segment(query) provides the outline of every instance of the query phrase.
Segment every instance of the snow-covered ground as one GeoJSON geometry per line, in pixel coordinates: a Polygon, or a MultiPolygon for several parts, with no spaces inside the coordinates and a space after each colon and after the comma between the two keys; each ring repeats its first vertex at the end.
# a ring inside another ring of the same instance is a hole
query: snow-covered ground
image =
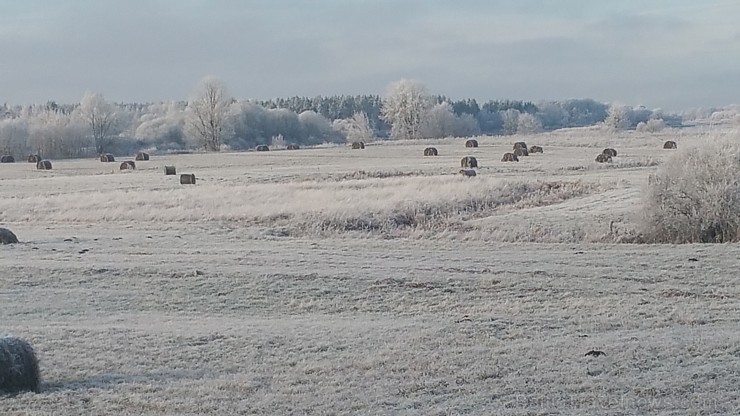
{"type": "Polygon", "coordinates": [[[344,147],[226,154],[154,156],[131,172],[119,173],[118,164],[87,160],[55,161],[52,172],[38,172],[29,164],[0,165],[0,224],[15,231],[22,243],[0,247],[0,332],[31,340],[40,359],[44,385],[42,393],[0,397],[0,414],[190,415],[203,414],[491,414],[644,415],[734,414],[740,406],[740,358],[738,245],[648,245],[614,244],[637,231],[642,191],[648,177],[673,151],[661,149],[663,141],[674,138],[681,146],[703,133],[689,130],[611,135],[597,130],[577,129],[522,138],[545,149],[517,163],[501,163],[501,155],[523,137],[482,137],[479,149],[465,149],[461,139],[426,142],[374,143],[359,151],[344,147]],[[481,165],[475,178],[457,176],[461,157],[474,155],[481,165]],[[199,182],[191,187],[163,174],[163,166],[173,164],[180,173],[195,173],[199,182]],[[620,152],[610,166],[593,161],[605,146],[620,152]],[[423,149],[431,144],[439,149],[440,157],[422,157],[423,149]],[[604,357],[585,356],[591,349],[605,352],[604,357]]]}

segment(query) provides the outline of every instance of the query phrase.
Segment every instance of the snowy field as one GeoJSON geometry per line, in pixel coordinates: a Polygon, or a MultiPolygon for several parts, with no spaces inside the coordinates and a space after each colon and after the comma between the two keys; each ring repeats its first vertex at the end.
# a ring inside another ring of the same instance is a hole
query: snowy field
{"type": "Polygon", "coordinates": [[[154,156],[130,172],[119,172],[118,164],[87,160],[58,160],[50,172],[37,171],[29,163],[0,164],[0,225],[14,230],[22,244],[0,246],[0,332],[28,339],[37,349],[44,381],[42,393],[0,397],[0,415],[404,414],[423,415],[687,415],[736,414],[740,404],[740,287],[736,284],[740,245],[628,245],[638,230],[641,196],[649,175],[676,150],[662,150],[664,140],[677,140],[679,147],[705,134],[699,129],[668,130],[655,134],[629,132],[612,135],[598,130],[576,129],[524,137],[481,137],[479,148],[465,149],[463,140],[370,143],[363,151],[342,146],[286,151],[154,156]],[[515,163],[501,163],[501,155],[520,139],[545,150],[515,163]],[[474,155],[481,165],[475,178],[459,177],[460,158],[474,155]],[[176,177],[163,175],[163,165],[175,165],[179,173],[195,173],[197,185],[180,185],[176,177]],[[593,161],[605,146],[619,150],[611,165],[593,161]],[[426,146],[437,146],[440,157],[422,157],[426,146]],[[585,356],[591,349],[605,352],[602,357],[585,356]]]}

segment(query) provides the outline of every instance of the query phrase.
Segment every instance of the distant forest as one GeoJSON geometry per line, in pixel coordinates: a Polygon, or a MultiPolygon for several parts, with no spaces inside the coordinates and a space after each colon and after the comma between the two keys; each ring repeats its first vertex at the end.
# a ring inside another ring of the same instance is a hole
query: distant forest
{"type": "MultiPolygon", "coordinates": [[[[125,154],[144,149],[163,152],[202,149],[214,151],[251,149],[258,145],[283,146],[289,144],[312,145],[374,139],[467,137],[481,135],[510,135],[603,124],[614,129],[636,129],[659,130],[666,126],[680,126],[686,117],[700,114],[670,114],[641,107],[615,106],[589,99],[533,102],[517,100],[491,100],[481,103],[473,99],[454,100],[440,95],[425,95],[415,113],[405,114],[404,104],[398,104],[378,95],[295,97],[266,100],[238,100],[224,96],[216,96],[209,102],[207,93],[194,100],[153,103],[108,103],[101,94],[86,93],[79,104],[61,104],[51,101],[41,105],[19,106],[4,104],[0,106],[0,153],[21,157],[31,153],[51,158],[89,157],[105,152],[125,154]],[[412,115],[415,123],[410,127],[401,125],[412,115]]],[[[706,116],[720,110],[708,108],[706,116]]]]}

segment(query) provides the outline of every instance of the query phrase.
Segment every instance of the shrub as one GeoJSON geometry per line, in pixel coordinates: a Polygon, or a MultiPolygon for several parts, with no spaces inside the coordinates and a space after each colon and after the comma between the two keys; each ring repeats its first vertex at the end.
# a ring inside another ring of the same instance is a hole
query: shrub
{"type": "Polygon", "coordinates": [[[651,242],[685,243],[700,242],[732,242],[740,240],[740,144],[737,133],[728,136],[707,138],[692,146],[682,146],[673,157],[659,167],[657,173],[651,176],[644,196],[643,229],[645,240],[651,242]]]}

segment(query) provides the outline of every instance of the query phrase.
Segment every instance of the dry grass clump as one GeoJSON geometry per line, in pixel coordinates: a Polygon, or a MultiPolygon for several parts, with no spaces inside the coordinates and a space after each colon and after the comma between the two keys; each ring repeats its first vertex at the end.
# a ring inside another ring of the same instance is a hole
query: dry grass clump
{"type": "Polygon", "coordinates": [[[644,219],[643,230],[646,240],[651,242],[688,243],[735,242],[740,241],[740,144],[738,132],[722,136],[705,138],[692,146],[685,146],[659,167],[657,173],[651,175],[644,197],[644,219]]]}
{"type": "Polygon", "coordinates": [[[19,242],[16,235],[10,230],[6,228],[0,227],[0,243],[3,244],[12,244],[17,243],[19,242]]]}
{"type": "Polygon", "coordinates": [[[9,393],[14,393],[26,391],[39,392],[41,379],[37,357],[32,347],[27,341],[13,337],[0,337],[0,392],[9,393]]]}

